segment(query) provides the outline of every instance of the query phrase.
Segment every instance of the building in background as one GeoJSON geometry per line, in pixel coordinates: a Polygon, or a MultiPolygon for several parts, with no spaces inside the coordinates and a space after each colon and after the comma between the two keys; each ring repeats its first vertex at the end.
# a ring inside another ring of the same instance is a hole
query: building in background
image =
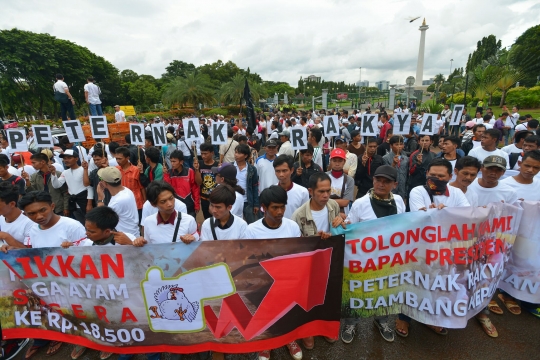
{"type": "Polygon", "coordinates": [[[383,80],[376,82],[375,85],[380,91],[384,91],[389,89],[389,81],[383,80]]]}

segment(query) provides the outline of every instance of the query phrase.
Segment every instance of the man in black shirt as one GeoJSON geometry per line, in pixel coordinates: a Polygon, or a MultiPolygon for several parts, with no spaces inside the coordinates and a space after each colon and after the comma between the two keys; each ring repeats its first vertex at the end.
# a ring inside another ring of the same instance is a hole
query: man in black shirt
{"type": "Polygon", "coordinates": [[[355,183],[358,188],[358,190],[356,198],[360,198],[366,194],[373,186],[373,175],[379,166],[383,165],[383,161],[382,156],[376,153],[378,148],[377,145],[377,139],[374,137],[370,137],[367,141],[366,151],[364,153],[362,157],[358,158],[357,170],[355,176],[355,183]]]}
{"type": "Polygon", "coordinates": [[[209,218],[211,215],[209,211],[209,197],[212,191],[216,186],[215,175],[211,169],[218,166],[218,162],[214,160],[213,145],[204,142],[200,147],[202,162],[194,163],[195,175],[195,183],[200,186],[201,208],[205,219],[209,218]]]}

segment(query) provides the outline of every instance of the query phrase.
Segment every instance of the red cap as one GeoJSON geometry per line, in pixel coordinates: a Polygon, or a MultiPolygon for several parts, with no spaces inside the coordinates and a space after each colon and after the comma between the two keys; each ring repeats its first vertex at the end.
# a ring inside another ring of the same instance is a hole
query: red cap
{"type": "Polygon", "coordinates": [[[234,126],[232,127],[233,131],[237,132],[239,130],[238,126],[234,126]]]}
{"type": "Polygon", "coordinates": [[[345,160],[346,160],[346,153],[343,149],[337,148],[333,150],[332,150],[330,155],[330,159],[335,158],[341,158],[345,160]]]}

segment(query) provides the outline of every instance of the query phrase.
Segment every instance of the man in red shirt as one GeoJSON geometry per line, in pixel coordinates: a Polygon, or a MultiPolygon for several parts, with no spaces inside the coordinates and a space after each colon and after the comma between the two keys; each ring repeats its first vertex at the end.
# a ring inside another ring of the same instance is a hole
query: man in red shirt
{"type": "Polygon", "coordinates": [[[196,215],[200,208],[200,189],[195,180],[195,174],[193,169],[188,167],[184,166],[184,159],[182,151],[176,150],[170,154],[170,160],[172,169],[168,169],[164,166],[163,180],[171,184],[182,202],[186,205],[188,214],[196,218],[196,215]]]}
{"type": "Polygon", "coordinates": [[[385,112],[380,115],[380,119],[383,124],[380,131],[380,139],[383,139],[383,142],[386,138],[386,134],[389,129],[393,127],[392,126],[390,122],[388,120],[388,116],[385,112]]]}
{"type": "Polygon", "coordinates": [[[118,164],[116,167],[120,170],[122,176],[121,185],[130,189],[133,193],[136,201],[139,218],[139,224],[141,221],[142,211],[143,205],[146,200],[146,192],[145,187],[143,187],[140,181],[140,172],[138,167],[130,163],[130,150],[126,147],[120,147],[116,149],[114,156],[118,164]]]}

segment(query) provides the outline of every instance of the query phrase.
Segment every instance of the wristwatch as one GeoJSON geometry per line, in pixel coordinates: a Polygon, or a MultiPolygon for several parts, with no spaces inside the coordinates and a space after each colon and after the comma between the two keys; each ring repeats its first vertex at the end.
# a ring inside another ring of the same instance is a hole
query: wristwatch
{"type": "Polygon", "coordinates": [[[104,203],[104,200],[97,200],[98,203],[104,203]]]}

